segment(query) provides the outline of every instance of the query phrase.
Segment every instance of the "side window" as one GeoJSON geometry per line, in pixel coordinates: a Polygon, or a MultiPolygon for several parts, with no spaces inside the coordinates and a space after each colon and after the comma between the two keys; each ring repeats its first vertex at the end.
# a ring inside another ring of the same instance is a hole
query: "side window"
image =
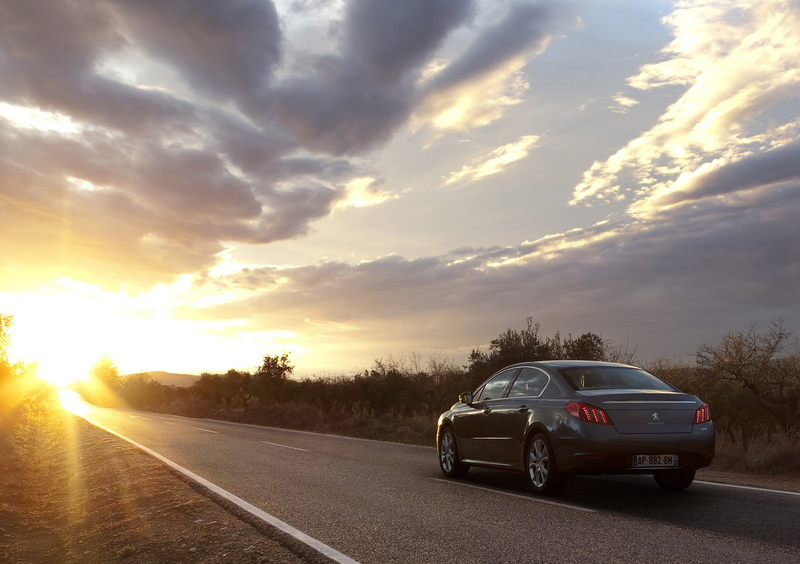
{"type": "Polygon", "coordinates": [[[487,382],[480,397],[480,401],[484,401],[492,399],[500,399],[506,387],[516,370],[517,369],[510,369],[502,372],[487,382]]]}
{"type": "Polygon", "coordinates": [[[476,391],[473,395],[473,403],[476,403],[480,401],[483,393],[484,389],[482,386],[480,389],[476,391]]]}
{"type": "Polygon", "coordinates": [[[530,396],[539,396],[548,382],[547,376],[539,370],[530,368],[523,368],[513,385],[509,393],[509,397],[530,396]]]}

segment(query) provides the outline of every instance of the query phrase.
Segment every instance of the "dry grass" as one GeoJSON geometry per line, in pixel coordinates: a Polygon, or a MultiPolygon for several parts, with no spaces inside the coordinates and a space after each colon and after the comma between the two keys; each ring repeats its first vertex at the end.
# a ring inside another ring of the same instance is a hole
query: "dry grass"
{"type": "Polygon", "coordinates": [[[756,437],[749,445],[748,452],[744,452],[740,444],[733,444],[725,437],[718,436],[717,441],[716,455],[712,468],[715,469],[736,472],[745,472],[763,474],[800,474],[800,441],[790,439],[784,436],[776,436],[768,443],[765,436],[756,437]]]}
{"type": "Polygon", "coordinates": [[[436,423],[424,417],[395,418],[386,416],[378,418],[337,411],[323,411],[308,405],[285,403],[264,407],[250,407],[247,411],[235,410],[220,410],[215,413],[214,418],[236,422],[341,435],[369,439],[420,445],[433,445],[436,429],[436,423]]]}

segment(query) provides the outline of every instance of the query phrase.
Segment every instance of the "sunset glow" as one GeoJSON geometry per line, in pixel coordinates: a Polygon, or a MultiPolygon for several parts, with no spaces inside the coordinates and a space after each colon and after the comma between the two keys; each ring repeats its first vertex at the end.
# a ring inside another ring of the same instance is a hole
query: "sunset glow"
{"type": "Polygon", "coordinates": [[[158,370],[186,373],[254,368],[265,355],[290,352],[299,376],[358,371],[377,359],[417,352],[465,361],[471,351],[531,316],[549,332],[594,332],[615,343],[636,339],[641,355],[691,355],[699,342],[716,339],[729,329],[782,317],[790,328],[799,325],[800,222],[800,16],[793,2],[604,2],[593,4],[515,0],[504,2],[221,2],[170,10],[164,3],[72,2],[48,3],[32,0],[3,11],[0,48],[0,313],[15,316],[9,357],[39,364],[40,375],[59,387],[85,377],[99,357],[109,356],[124,374],[158,370]]]}

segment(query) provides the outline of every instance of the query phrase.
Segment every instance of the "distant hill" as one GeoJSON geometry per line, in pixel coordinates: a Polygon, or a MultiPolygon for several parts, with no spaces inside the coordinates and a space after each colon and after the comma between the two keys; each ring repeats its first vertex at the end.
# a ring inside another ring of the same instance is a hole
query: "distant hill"
{"type": "Polygon", "coordinates": [[[166,385],[170,385],[180,387],[188,387],[198,380],[200,376],[189,374],[177,373],[173,373],[162,371],[150,371],[146,373],[155,381],[166,385]]]}

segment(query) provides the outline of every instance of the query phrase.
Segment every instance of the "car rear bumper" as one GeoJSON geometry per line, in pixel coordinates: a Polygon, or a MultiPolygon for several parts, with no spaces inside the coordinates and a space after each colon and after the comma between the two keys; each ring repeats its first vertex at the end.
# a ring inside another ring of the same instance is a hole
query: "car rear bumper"
{"type": "Polygon", "coordinates": [[[713,460],[715,453],[715,440],[712,422],[696,425],[691,433],[661,434],[620,434],[611,426],[592,425],[590,429],[581,429],[580,434],[557,438],[553,441],[559,470],[568,473],[602,474],[607,473],[651,473],[669,468],[659,467],[655,468],[649,467],[641,468],[633,467],[633,457],[637,455],[658,454],[678,454],[678,468],[696,469],[708,466],[713,460]]]}

